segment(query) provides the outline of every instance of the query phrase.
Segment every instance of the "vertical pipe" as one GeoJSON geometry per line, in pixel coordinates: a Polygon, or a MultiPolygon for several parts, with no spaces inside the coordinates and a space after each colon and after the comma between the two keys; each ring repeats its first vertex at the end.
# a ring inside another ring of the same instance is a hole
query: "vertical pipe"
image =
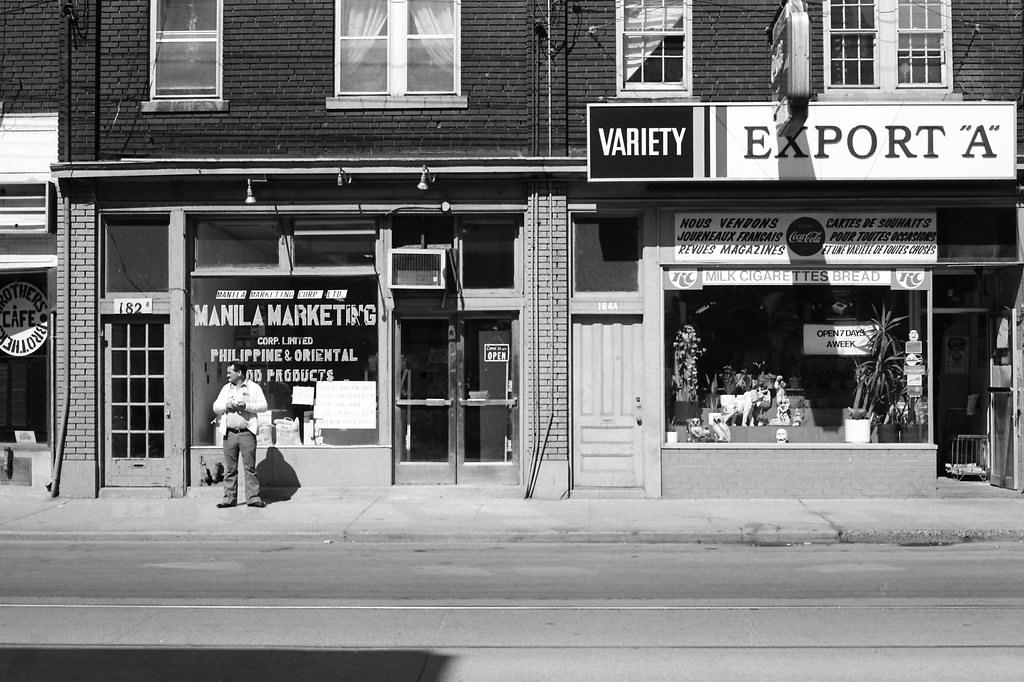
{"type": "Polygon", "coordinates": [[[94,160],[100,161],[101,146],[100,139],[101,120],[100,97],[101,85],[101,0],[95,0],[94,49],[94,119],[93,126],[94,152],[93,156],[94,160]]]}

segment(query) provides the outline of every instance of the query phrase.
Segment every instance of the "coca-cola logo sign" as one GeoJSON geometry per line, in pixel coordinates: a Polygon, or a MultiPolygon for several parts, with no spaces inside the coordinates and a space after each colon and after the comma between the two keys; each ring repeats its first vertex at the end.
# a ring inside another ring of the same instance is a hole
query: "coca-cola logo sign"
{"type": "Polygon", "coordinates": [[[820,253],[825,242],[825,229],[816,219],[804,216],[794,220],[786,230],[786,241],[789,248],[794,254],[803,257],[810,257],[820,253]]]}

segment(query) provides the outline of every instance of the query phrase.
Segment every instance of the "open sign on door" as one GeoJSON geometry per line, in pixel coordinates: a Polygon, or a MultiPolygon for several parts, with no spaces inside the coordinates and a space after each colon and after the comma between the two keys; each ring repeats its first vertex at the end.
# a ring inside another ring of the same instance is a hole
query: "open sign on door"
{"type": "Polygon", "coordinates": [[[507,363],[509,360],[509,344],[484,344],[484,362],[496,362],[507,363]]]}

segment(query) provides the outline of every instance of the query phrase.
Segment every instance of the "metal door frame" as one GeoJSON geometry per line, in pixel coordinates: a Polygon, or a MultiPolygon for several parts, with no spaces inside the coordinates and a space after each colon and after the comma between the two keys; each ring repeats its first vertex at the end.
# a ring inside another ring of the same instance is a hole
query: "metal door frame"
{"type": "Polygon", "coordinates": [[[452,485],[472,483],[517,484],[520,478],[521,446],[519,432],[519,347],[518,343],[519,317],[513,313],[480,311],[471,314],[450,312],[440,313],[413,312],[401,313],[394,313],[393,432],[393,456],[394,480],[396,484],[443,484],[452,485]],[[510,323],[510,382],[514,395],[491,399],[471,399],[462,396],[462,388],[465,384],[466,320],[506,318],[510,323]],[[443,398],[402,399],[401,395],[402,371],[399,365],[402,354],[402,322],[431,320],[447,322],[448,394],[443,398]],[[487,405],[505,405],[512,409],[512,459],[506,463],[466,463],[465,436],[467,406],[480,407],[487,405]],[[405,422],[400,415],[401,408],[414,406],[444,408],[448,423],[448,458],[446,462],[400,462],[405,435],[399,432],[405,422]]]}

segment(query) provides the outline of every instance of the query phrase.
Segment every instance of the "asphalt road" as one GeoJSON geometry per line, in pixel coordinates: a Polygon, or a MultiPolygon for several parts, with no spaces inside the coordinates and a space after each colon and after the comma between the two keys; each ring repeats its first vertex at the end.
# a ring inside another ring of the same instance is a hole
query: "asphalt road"
{"type": "Polygon", "coordinates": [[[283,543],[207,542],[4,542],[0,556],[0,680],[633,680],[963,680],[1019,680],[1024,678],[1024,600],[1020,578],[1024,546],[988,544],[939,547],[849,546],[764,547],[579,544],[430,545],[296,542],[283,543]]]}

